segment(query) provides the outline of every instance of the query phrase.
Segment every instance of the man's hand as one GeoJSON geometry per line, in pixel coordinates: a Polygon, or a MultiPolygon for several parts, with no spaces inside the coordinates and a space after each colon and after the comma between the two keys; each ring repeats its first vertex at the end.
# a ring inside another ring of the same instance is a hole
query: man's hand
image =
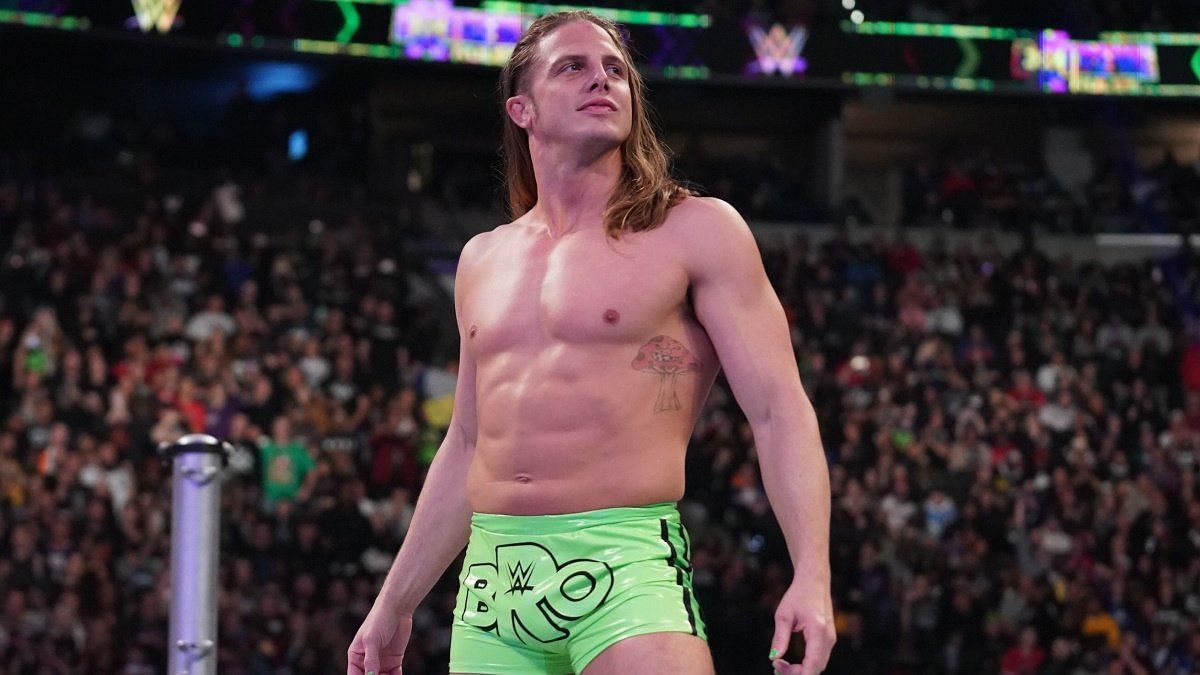
{"type": "Polygon", "coordinates": [[[771,644],[770,657],[776,673],[784,675],[816,675],[822,672],[827,665],[832,648],[836,640],[831,594],[829,583],[797,576],[782,598],[775,614],[775,632],[771,644]],[[803,662],[799,664],[791,664],[783,659],[794,632],[803,632],[805,646],[803,662]]]}
{"type": "Polygon", "coordinates": [[[378,601],[364,621],[348,650],[348,662],[347,675],[402,675],[401,667],[405,650],[412,630],[412,619],[410,615],[380,610],[378,601]]]}

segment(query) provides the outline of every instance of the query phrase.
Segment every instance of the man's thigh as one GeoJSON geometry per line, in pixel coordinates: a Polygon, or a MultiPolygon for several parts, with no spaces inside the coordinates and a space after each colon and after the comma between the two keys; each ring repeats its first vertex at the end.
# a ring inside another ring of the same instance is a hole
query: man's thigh
{"type": "Polygon", "coordinates": [[[714,675],[714,667],[710,651],[706,642],[699,637],[683,632],[659,632],[628,637],[609,646],[587,665],[581,675],[657,675],[663,673],[683,675],[714,675]]]}

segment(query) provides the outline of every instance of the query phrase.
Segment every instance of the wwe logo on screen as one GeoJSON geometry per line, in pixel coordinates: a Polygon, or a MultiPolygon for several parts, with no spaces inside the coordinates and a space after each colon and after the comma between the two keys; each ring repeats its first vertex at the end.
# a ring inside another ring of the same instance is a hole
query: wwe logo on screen
{"type": "Polygon", "coordinates": [[[806,43],[808,35],[807,28],[802,26],[794,27],[789,31],[779,24],[775,24],[767,31],[756,25],[747,25],[747,31],[757,58],[746,67],[749,74],[772,74],[777,72],[786,76],[805,73],[808,63],[800,55],[806,43]]]}
{"type": "Polygon", "coordinates": [[[176,17],[182,0],[132,0],[133,5],[136,16],[137,24],[143,32],[149,32],[156,29],[163,34],[168,33],[175,23],[176,17]]]}

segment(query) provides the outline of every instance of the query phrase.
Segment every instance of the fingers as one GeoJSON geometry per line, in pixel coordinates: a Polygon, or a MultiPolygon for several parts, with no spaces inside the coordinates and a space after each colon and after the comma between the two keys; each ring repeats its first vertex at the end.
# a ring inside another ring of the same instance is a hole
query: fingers
{"type": "Polygon", "coordinates": [[[799,675],[802,671],[802,664],[792,664],[782,659],[775,659],[772,664],[776,675],[799,675]]]}
{"type": "Polygon", "coordinates": [[[807,622],[803,629],[805,640],[805,656],[798,671],[799,675],[817,675],[824,670],[828,662],[831,650],[836,640],[835,628],[824,621],[807,622]]]}
{"type": "Polygon", "coordinates": [[[797,668],[796,672],[800,675],[819,675],[824,669],[825,663],[818,665],[815,656],[806,655],[805,659],[797,668]]]}
{"type": "MultiPolygon", "coordinates": [[[[347,675],[402,675],[402,669],[399,665],[393,668],[370,670],[351,661],[348,665],[347,675]]],[[[362,656],[361,653],[357,655],[362,656]]]]}
{"type": "Polygon", "coordinates": [[[793,630],[793,621],[790,615],[777,614],[775,618],[775,629],[773,638],[771,642],[771,650],[769,654],[769,659],[775,660],[779,657],[782,657],[787,651],[793,630]]]}
{"type": "Polygon", "coordinates": [[[804,637],[804,658],[800,664],[792,664],[780,658],[787,652],[794,625],[793,619],[785,615],[779,615],[775,621],[775,633],[771,643],[772,647],[770,655],[775,671],[781,675],[819,675],[827,665],[832,648],[836,640],[836,634],[833,625],[824,619],[810,619],[803,622],[802,630],[804,637]]]}
{"type": "Polygon", "coordinates": [[[380,663],[380,657],[377,651],[367,651],[363,660],[364,668],[367,674],[381,675],[382,671],[380,663]]]}

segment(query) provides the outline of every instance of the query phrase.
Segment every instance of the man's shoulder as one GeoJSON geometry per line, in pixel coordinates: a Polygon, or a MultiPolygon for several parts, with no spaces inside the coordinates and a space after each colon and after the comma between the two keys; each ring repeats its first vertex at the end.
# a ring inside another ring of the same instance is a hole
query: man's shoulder
{"type": "Polygon", "coordinates": [[[683,238],[697,244],[721,245],[739,237],[749,235],[749,228],[745,220],[732,205],[720,198],[689,196],[671,209],[663,226],[665,233],[683,238]]]}
{"type": "Polygon", "coordinates": [[[757,250],[753,235],[746,221],[733,206],[720,198],[691,196],[671,209],[662,229],[666,235],[678,241],[678,250],[690,253],[694,263],[700,263],[707,260],[718,261],[749,246],[757,250]]]}
{"type": "Polygon", "coordinates": [[[475,234],[464,244],[459,257],[459,268],[474,264],[490,250],[503,240],[512,229],[517,221],[512,223],[502,224],[492,229],[475,234]]]}
{"type": "Polygon", "coordinates": [[[669,210],[668,220],[684,220],[719,226],[744,221],[735,208],[724,200],[716,197],[692,196],[686,197],[669,210]]]}

